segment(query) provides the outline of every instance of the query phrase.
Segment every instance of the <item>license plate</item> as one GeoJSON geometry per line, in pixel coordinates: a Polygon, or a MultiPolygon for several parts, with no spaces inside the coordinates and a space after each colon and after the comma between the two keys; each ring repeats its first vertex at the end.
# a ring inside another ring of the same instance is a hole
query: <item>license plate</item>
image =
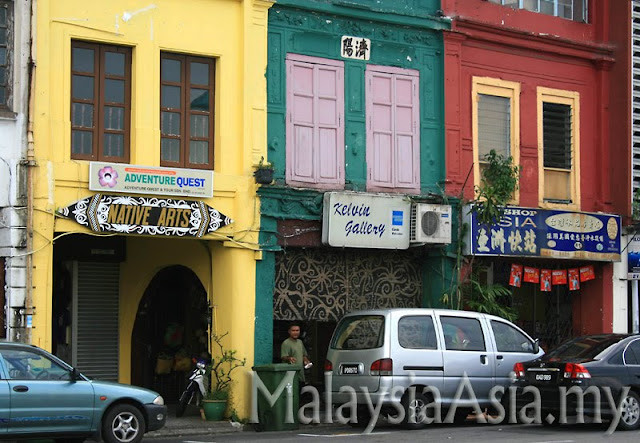
{"type": "Polygon", "coordinates": [[[357,375],[359,372],[359,366],[357,365],[343,365],[342,368],[342,375],[357,375]]]}
{"type": "Polygon", "coordinates": [[[535,380],[538,381],[551,381],[551,374],[535,374],[535,380]]]}

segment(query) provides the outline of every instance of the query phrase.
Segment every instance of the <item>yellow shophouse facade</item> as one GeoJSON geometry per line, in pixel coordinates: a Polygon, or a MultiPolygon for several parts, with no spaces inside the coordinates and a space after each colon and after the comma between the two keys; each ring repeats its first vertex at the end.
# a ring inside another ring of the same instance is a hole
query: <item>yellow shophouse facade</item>
{"type": "Polygon", "coordinates": [[[92,376],[145,386],[159,391],[169,402],[176,399],[183,386],[189,359],[211,353],[211,334],[226,334],[223,344],[249,363],[234,376],[233,405],[240,415],[248,416],[255,308],[255,262],[262,257],[258,246],[259,212],[253,169],[266,154],[266,88],[265,84],[267,11],[272,2],[260,0],[112,0],[108,1],[60,0],[37,2],[32,101],[30,127],[33,138],[30,151],[36,165],[31,167],[32,201],[32,284],[23,313],[31,343],[52,351],[92,376]]]}

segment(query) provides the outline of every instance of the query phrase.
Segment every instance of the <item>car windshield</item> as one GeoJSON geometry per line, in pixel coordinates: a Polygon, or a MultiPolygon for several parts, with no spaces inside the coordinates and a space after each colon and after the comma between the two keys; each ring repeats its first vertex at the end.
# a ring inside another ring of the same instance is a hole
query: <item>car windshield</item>
{"type": "Polygon", "coordinates": [[[333,349],[356,350],[369,349],[381,347],[384,341],[384,317],[379,315],[365,315],[363,316],[353,316],[345,318],[340,322],[335,332],[331,346],[333,349]]]}
{"type": "Polygon", "coordinates": [[[564,343],[557,348],[546,355],[545,358],[551,361],[566,360],[590,360],[595,359],[598,355],[611,346],[618,343],[625,336],[611,335],[603,335],[601,336],[588,336],[576,338],[568,341],[564,343]]]}

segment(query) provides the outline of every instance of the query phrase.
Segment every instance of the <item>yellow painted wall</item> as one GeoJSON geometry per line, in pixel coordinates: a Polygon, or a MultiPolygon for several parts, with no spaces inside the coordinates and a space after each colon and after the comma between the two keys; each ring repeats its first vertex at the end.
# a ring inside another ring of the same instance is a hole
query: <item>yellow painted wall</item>
{"type": "MultiPolygon", "coordinates": [[[[138,303],[153,275],[164,266],[178,264],[190,267],[201,280],[215,306],[218,332],[230,332],[227,343],[249,362],[253,361],[255,286],[255,266],[259,215],[252,172],[261,157],[266,157],[266,39],[267,11],[273,2],[260,0],[158,0],[151,2],[131,0],[90,1],[82,0],[37,1],[35,92],[33,113],[36,160],[34,183],[34,259],[32,304],[36,307],[30,339],[33,343],[51,349],[52,268],[54,233],[89,232],[73,221],[54,217],[55,210],[93,194],[88,188],[89,162],[70,160],[70,86],[71,40],[78,39],[132,47],[131,164],[159,166],[160,158],[159,98],[160,51],[170,51],[216,58],[214,197],[204,201],[234,219],[234,223],[207,237],[207,241],[145,237],[128,237],[128,259],[121,265],[120,336],[120,382],[130,382],[130,338],[138,303]]],[[[234,393],[236,411],[248,415],[248,377],[240,375],[234,393]]]]}

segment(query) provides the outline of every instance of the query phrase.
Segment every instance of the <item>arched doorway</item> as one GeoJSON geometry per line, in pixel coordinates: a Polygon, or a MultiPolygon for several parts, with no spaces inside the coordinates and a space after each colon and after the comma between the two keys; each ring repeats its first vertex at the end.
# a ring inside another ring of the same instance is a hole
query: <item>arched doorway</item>
{"type": "Polygon", "coordinates": [[[205,289],[194,272],[183,266],[172,266],[158,272],[147,287],[139,304],[132,335],[131,376],[132,384],[149,388],[159,392],[167,402],[176,401],[185,385],[185,380],[191,367],[191,361],[193,357],[209,358],[207,329],[210,313],[205,289]]]}

